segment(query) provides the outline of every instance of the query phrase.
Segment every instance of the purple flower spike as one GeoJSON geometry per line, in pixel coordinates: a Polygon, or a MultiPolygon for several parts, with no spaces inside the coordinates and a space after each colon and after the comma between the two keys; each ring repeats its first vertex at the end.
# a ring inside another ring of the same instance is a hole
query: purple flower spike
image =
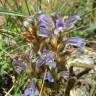
{"type": "Polygon", "coordinates": [[[12,63],[16,65],[18,69],[22,70],[26,69],[25,68],[24,62],[23,64],[20,60],[15,59],[14,58],[12,63]]]}
{"type": "Polygon", "coordinates": [[[66,44],[69,44],[80,48],[83,49],[85,48],[85,44],[86,44],[84,40],[85,39],[83,39],[79,37],[73,37],[69,39],[64,41],[66,44]]]}
{"type": "Polygon", "coordinates": [[[60,74],[59,75],[64,78],[65,78],[65,79],[69,77],[69,72],[67,71],[62,71],[58,73],[60,74]]]}
{"type": "MultiPolygon", "coordinates": [[[[45,80],[48,80],[50,82],[54,82],[54,78],[49,70],[46,74],[46,76],[45,80]]],[[[42,79],[44,79],[44,72],[41,76],[42,79]]]]}
{"type": "Polygon", "coordinates": [[[28,88],[26,88],[23,95],[21,96],[38,96],[39,94],[38,89],[36,87],[35,81],[33,79],[32,81],[28,88]]]}
{"type": "Polygon", "coordinates": [[[55,63],[56,54],[54,52],[48,51],[43,52],[37,59],[36,62],[37,67],[39,67],[45,64],[46,65],[50,66],[50,68],[56,68],[56,61],[55,63]]]}

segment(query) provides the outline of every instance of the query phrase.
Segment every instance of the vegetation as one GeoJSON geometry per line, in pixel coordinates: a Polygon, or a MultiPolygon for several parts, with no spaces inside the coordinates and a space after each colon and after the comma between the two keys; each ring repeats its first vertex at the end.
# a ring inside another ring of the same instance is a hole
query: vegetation
{"type": "Polygon", "coordinates": [[[96,96],[96,91],[95,93],[96,85],[96,51],[95,53],[96,47],[96,0],[0,0],[0,96],[96,96]]]}

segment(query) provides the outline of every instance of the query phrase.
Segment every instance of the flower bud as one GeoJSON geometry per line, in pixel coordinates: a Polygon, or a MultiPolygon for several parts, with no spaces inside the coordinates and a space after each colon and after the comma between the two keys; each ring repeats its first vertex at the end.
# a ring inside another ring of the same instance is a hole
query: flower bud
{"type": "Polygon", "coordinates": [[[50,38],[46,38],[45,42],[48,44],[50,43],[51,39],[50,38]]]}
{"type": "Polygon", "coordinates": [[[64,55],[61,55],[57,56],[56,60],[57,64],[61,64],[59,65],[64,64],[65,64],[66,60],[64,55]]]}
{"type": "Polygon", "coordinates": [[[26,72],[28,75],[30,79],[31,79],[34,73],[32,72],[34,72],[32,67],[27,64],[26,67],[26,72]]]}
{"type": "Polygon", "coordinates": [[[53,48],[53,49],[57,49],[57,39],[54,35],[54,37],[52,37],[50,41],[51,45],[53,48]]]}
{"type": "Polygon", "coordinates": [[[65,47],[64,43],[60,42],[62,43],[58,44],[57,48],[57,52],[63,51],[64,47],[65,47]]]}

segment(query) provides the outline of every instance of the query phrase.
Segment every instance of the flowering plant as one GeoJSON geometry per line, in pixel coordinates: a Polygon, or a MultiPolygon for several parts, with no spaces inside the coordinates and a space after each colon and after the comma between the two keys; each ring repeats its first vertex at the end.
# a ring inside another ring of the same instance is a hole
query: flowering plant
{"type": "MultiPolygon", "coordinates": [[[[58,83],[58,81],[62,81],[62,79],[66,81],[67,79],[67,83],[65,91],[66,96],[70,95],[70,91],[74,86],[76,79],[79,79],[82,73],[80,73],[76,75],[73,70],[73,66],[70,65],[69,68],[67,62],[67,58],[70,57],[73,50],[77,50],[81,51],[81,52],[85,50],[85,44],[86,46],[85,40],[79,37],[70,37],[68,32],[76,27],[75,25],[80,18],[78,15],[68,17],[66,20],[60,17],[58,14],[54,13],[53,13],[49,16],[48,16],[41,12],[39,12],[32,16],[28,17],[24,22],[23,24],[26,29],[28,29],[28,32],[23,32],[22,34],[25,42],[31,46],[31,50],[28,54],[26,53],[22,54],[19,58],[13,60],[13,63],[17,65],[15,66],[18,66],[20,71],[26,71],[29,77],[32,82],[32,84],[30,84],[30,87],[26,88],[25,93],[24,91],[23,96],[40,96],[42,92],[42,89],[43,87],[46,89],[46,87],[49,87],[49,83],[54,85],[58,83]],[[33,60],[31,55],[32,55],[31,51],[36,54],[36,58],[33,60]],[[37,83],[41,80],[45,81],[41,84],[42,83],[37,83]],[[40,88],[42,84],[43,86],[41,89],[40,88]],[[46,83],[45,86],[44,86],[44,82],[46,83]],[[73,77],[75,78],[70,78],[73,77]]],[[[52,86],[50,86],[50,89],[52,89],[52,86]]],[[[86,71],[89,71],[90,67],[89,69],[86,71]]]]}

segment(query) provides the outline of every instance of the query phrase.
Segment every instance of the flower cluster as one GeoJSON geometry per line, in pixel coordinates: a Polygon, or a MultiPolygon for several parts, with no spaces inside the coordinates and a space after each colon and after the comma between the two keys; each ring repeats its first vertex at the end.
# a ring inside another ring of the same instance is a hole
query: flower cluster
{"type": "Polygon", "coordinates": [[[44,52],[37,58],[36,63],[38,68],[39,67],[43,65],[43,64],[47,65],[52,68],[56,68],[56,61],[55,63],[56,54],[53,52],[44,52]]]}
{"type": "MultiPolygon", "coordinates": [[[[85,40],[79,37],[68,37],[64,34],[66,33],[72,29],[75,28],[75,25],[80,18],[78,15],[68,17],[66,20],[63,20],[58,14],[54,13],[49,16],[46,15],[41,12],[39,12],[33,16],[28,17],[24,22],[24,26],[28,29],[29,32],[23,32],[23,37],[25,42],[26,41],[32,45],[33,50],[37,56],[33,64],[36,68],[34,70],[35,73],[31,73],[35,75],[32,75],[32,76],[36,76],[37,80],[38,79],[44,79],[44,73],[47,68],[46,76],[45,80],[46,80],[52,83],[56,82],[56,81],[59,75],[60,78],[68,78],[69,76],[69,72],[65,70],[66,68],[67,70],[66,66],[67,62],[65,62],[66,60],[66,55],[64,51],[66,47],[65,45],[72,45],[73,47],[75,46],[81,49],[82,50],[84,50],[85,46],[85,40]],[[39,76],[37,76],[36,75],[37,74],[38,75],[37,68],[39,71],[39,76]],[[65,69],[63,69],[64,67],[65,69]]],[[[26,89],[23,95],[24,96],[35,96],[35,92],[34,90],[35,88],[32,83],[32,85],[31,87],[26,89]],[[29,95],[27,94],[32,94],[30,93],[34,94],[34,95],[29,95]]],[[[15,64],[18,66],[23,68],[24,69],[28,68],[30,67],[26,67],[21,61],[14,59],[13,62],[15,64]]],[[[36,78],[34,77],[32,77],[32,78],[36,78]]],[[[32,64],[31,66],[33,66],[32,64]]]]}

